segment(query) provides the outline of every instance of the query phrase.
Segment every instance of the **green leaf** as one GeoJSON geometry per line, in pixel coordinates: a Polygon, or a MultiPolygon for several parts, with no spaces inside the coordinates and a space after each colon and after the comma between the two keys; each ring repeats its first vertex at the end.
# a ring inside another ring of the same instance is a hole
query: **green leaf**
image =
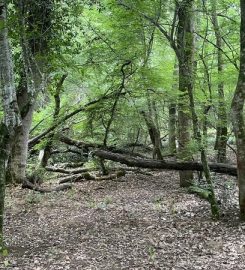
{"type": "Polygon", "coordinates": [[[5,257],[7,257],[9,254],[8,250],[5,248],[2,250],[2,255],[5,257]]]}
{"type": "Polygon", "coordinates": [[[8,260],[4,260],[3,263],[5,267],[6,267],[10,266],[10,262],[8,260]]]}

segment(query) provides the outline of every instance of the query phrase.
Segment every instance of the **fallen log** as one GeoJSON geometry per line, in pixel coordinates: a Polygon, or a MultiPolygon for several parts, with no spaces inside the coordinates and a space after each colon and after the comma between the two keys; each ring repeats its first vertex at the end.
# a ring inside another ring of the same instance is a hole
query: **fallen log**
{"type": "MultiPolygon", "coordinates": [[[[129,156],[111,152],[103,150],[94,150],[92,154],[101,158],[121,163],[131,167],[149,168],[154,169],[177,170],[184,170],[203,171],[203,165],[199,162],[184,162],[176,161],[158,160],[146,159],[136,158],[129,156]]],[[[218,173],[227,174],[233,176],[237,176],[237,167],[226,164],[220,163],[209,163],[210,171],[218,173]]]]}
{"type": "Polygon", "coordinates": [[[93,175],[87,172],[83,174],[77,175],[73,175],[61,178],[59,181],[59,185],[60,184],[71,182],[76,182],[93,181],[111,180],[117,179],[123,176],[125,176],[126,172],[126,171],[121,170],[114,173],[108,175],[96,176],[93,175]]]}
{"type": "Polygon", "coordinates": [[[59,182],[57,183],[61,184],[73,182],[79,182],[83,179],[84,179],[83,175],[71,175],[69,176],[64,177],[60,178],[59,177],[59,182]]]}
{"type": "Polygon", "coordinates": [[[202,199],[204,199],[208,201],[210,200],[211,193],[210,190],[206,189],[196,186],[192,186],[188,188],[188,192],[192,194],[196,194],[198,196],[202,199]]]}
{"type": "Polygon", "coordinates": [[[47,193],[63,191],[67,190],[72,188],[72,185],[68,183],[66,184],[56,186],[58,187],[48,188],[42,187],[38,185],[36,185],[27,180],[26,179],[22,185],[22,188],[24,188],[28,189],[42,193],[47,193]]]}
{"type": "Polygon", "coordinates": [[[83,167],[84,163],[84,161],[80,162],[69,162],[56,164],[59,166],[57,167],[64,168],[78,168],[83,167]]]}
{"type": "Polygon", "coordinates": [[[114,146],[106,146],[106,148],[103,144],[91,143],[86,142],[82,141],[75,140],[65,136],[61,135],[60,134],[59,139],[60,141],[68,145],[77,147],[78,148],[83,149],[84,147],[89,148],[96,149],[94,148],[101,149],[105,149],[110,152],[122,154],[134,156],[135,157],[145,158],[147,157],[139,153],[133,153],[130,151],[125,150],[123,149],[117,148],[114,146]]]}
{"type": "Polygon", "coordinates": [[[94,169],[84,168],[71,169],[67,169],[56,167],[46,166],[48,167],[45,167],[46,170],[50,172],[54,172],[66,174],[77,174],[86,172],[91,171],[95,170],[94,169]]]}

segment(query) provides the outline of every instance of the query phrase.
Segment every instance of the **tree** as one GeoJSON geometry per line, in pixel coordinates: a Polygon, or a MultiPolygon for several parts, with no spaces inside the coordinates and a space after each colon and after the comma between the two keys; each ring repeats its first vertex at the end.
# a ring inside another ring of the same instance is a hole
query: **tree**
{"type": "Polygon", "coordinates": [[[221,30],[220,28],[217,13],[217,4],[216,0],[211,1],[212,7],[212,22],[216,39],[217,55],[217,65],[219,81],[218,86],[218,115],[217,126],[216,141],[215,148],[218,152],[217,159],[218,162],[226,162],[226,150],[228,137],[227,118],[225,98],[224,91],[224,82],[222,78],[224,69],[224,58],[222,50],[221,51],[223,43],[221,30]]]}
{"type": "MultiPolygon", "coordinates": [[[[189,145],[191,140],[191,127],[190,123],[191,117],[191,113],[189,107],[189,98],[188,93],[193,91],[194,79],[193,73],[194,53],[194,43],[193,22],[194,24],[193,17],[194,0],[185,0],[180,2],[176,2],[176,11],[178,19],[177,38],[177,54],[179,66],[179,92],[180,90],[178,105],[178,129],[179,151],[179,155],[182,159],[186,160],[190,160],[192,157],[188,150],[189,145]]],[[[193,184],[193,173],[190,171],[186,171],[184,172],[180,172],[180,187],[187,187],[193,184]]]]}
{"type": "Polygon", "coordinates": [[[20,128],[20,118],[15,86],[14,81],[14,76],[12,56],[10,45],[9,46],[8,31],[6,24],[7,1],[1,0],[0,5],[0,69],[1,86],[2,96],[2,103],[4,114],[4,118],[1,123],[0,128],[0,147],[1,151],[0,158],[0,251],[4,250],[3,239],[3,225],[4,205],[6,174],[6,166],[10,153],[11,148],[15,135],[16,129],[20,128]]]}
{"type": "Polygon", "coordinates": [[[22,183],[26,177],[26,168],[28,149],[29,132],[32,122],[33,113],[38,95],[41,91],[45,91],[48,69],[48,58],[47,56],[49,47],[48,43],[50,39],[51,13],[53,2],[52,0],[46,1],[40,0],[32,2],[34,1],[27,0],[29,1],[17,1],[16,6],[19,24],[19,36],[18,36],[22,51],[22,67],[20,71],[20,78],[17,90],[17,100],[21,118],[22,125],[17,128],[15,135],[11,151],[11,155],[8,167],[8,181],[15,183],[22,183]]]}
{"type": "Polygon", "coordinates": [[[239,195],[240,217],[242,221],[245,221],[245,124],[244,115],[245,91],[245,0],[240,0],[241,15],[240,34],[240,64],[239,75],[235,92],[233,98],[231,107],[232,111],[232,121],[235,135],[236,139],[237,153],[237,163],[238,177],[239,195]]]}

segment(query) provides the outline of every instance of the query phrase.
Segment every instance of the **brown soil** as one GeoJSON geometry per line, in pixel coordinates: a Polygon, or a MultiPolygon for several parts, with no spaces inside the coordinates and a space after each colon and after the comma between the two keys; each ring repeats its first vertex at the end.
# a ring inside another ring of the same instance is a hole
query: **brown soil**
{"type": "Polygon", "coordinates": [[[220,222],[211,221],[208,203],[178,187],[178,172],[152,172],[152,176],[128,174],[119,181],[111,180],[96,182],[77,183],[71,191],[41,195],[32,191],[16,188],[7,190],[7,195],[5,225],[5,239],[11,253],[0,262],[0,269],[29,270],[90,270],[102,269],[106,270],[141,269],[171,269],[175,270],[186,269],[223,269],[235,270],[244,269],[245,261],[245,225],[238,223],[237,190],[232,179],[225,176],[217,177],[217,192],[222,205],[224,215],[220,222]]]}

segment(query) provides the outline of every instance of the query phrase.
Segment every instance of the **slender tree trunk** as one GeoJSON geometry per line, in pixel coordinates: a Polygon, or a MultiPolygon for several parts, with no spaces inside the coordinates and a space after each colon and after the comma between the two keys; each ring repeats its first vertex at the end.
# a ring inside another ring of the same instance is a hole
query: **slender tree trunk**
{"type": "Polygon", "coordinates": [[[122,80],[120,85],[115,96],[115,100],[112,107],[111,112],[110,118],[109,119],[105,128],[105,134],[104,139],[103,141],[105,146],[107,146],[108,137],[109,135],[111,126],[115,116],[117,107],[121,94],[125,87],[126,79],[125,68],[126,67],[131,64],[131,61],[127,61],[122,65],[121,70],[122,76],[122,80]]]}
{"type": "MultiPolygon", "coordinates": [[[[227,124],[227,115],[225,102],[224,87],[224,82],[222,78],[224,68],[223,67],[223,52],[219,49],[217,49],[218,73],[219,80],[218,87],[218,117],[217,128],[215,148],[218,152],[217,157],[217,161],[220,162],[226,162],[226,151],[228,135],[227,124]]],[[[217,48],[222,48],[222,34],[221,34],[218,20],[217,15],[217,4],[216,0],[212,0],[214,1],[211,1],[212,5],[212,21],[216,39],[216,44],[217,48]]]]}
{"type": "MultiPolygon", "coordinates": [[[[54,122],[55,123],[59,115],[60,111],[60,103],[61,103],[60,99],[60,95],[63,85],[64,82],[67,77],[67,74],[64,74],[61,78],[57,84],[56,89],[54,96],[55,103],[55,107],[53,116],[54,122]]],[[[44,152],[40,162],[40,166],[42,167],[46,167],[48,163],[48,161],[51,156],[54,134],[56,133],[52,132],[50,135],[48,140],[43,150],[44,152]]]]}
{"type": "Polygon", "coordinates": [[[210,194],[208,199],[210,203],[211,208],[212,216],[215,219],[219,219],[220,215],[218,206],[214,190],[213,182],[211,176],[206,153],[205,146],[203,142],[200,130],[199,125],[198,117],[195,109],[195,105],[193,91],[189,91],[188,93],[189,95],[192,118],[193,128],[195,140],[197,141],[200,153],[201,153],[201,161],[203,166],[203,170],[208,186],[208,187],[210,194]]]}
{"type": "Polygon", "coordinates": [[[163,159],[161,151],[162,146],[161,143],[160,133],[158,129],[154,123],[151,117],[147,115],[143,110],[142,112],[141,112],[145,120],[147,126],[151,141],[153,145],[153,159],[163,160],[161,159],[163,159]]]}
{"type": "Polygon", "coordinates": [[[169,108],[169,124],[168,122],[169,127],[168,128],[169,136],[168,141],[169,139],[169,151],[171,155],[175,155],[177,150],[176,145],[176,112],[177,108],[175,103],[170,103],[169,108]]]}
{"type": "Polygon", "coordinates": [[[245,0],[240,0],[241,12],[240,40],[240,68],[238,80],[237,85],[232,102],[232,119],[234,131],[236,139],[237,153],[237,167],[238,175],[239,195],[240,217],[242,221],[245,221],[245,125],[244,114],[245,90],[245,0]]]}
{"type": "Polygon", "coordinates": [[[212,85],[210,79],[209,69],[204,57],[203,53],[199,55],[201,60],[203,64],[204,69],[204,73],[205,83],[207,84],[208,92],[207,94],[203,88],[203,91],[207,99],[204,104],[203,107],[203,142],[206,147],[207,145],[208,127],[208,122],[209,124],[208,118],[209,110],[211,109],[212,101],[212,85]]]}
{"type": "MultiPolygon", "coordinates": [[[[178,50],[179,72],[179,91],[178,114],[178,130],[179,152],[179,157],[183,160],[191,160],[192,156],[188,149],[189,144],[191,140],[191,114],[189,106],[189,101],[188,92],[193,90],[193,54],[194,50],[193,41],[193,31],[192,26],[193,8],[194,0],[185,0],[180,3],[177,3],[177,11],[179,23],[177,31],[177,44],[178,50]]],[[[186,171],[184,172],[180,172],[180,187],[186,187],[193,185],[193,171],[186,171]]]]}
{"type": "MultiPolygon", "coordinates": [[[[4,123],[1,123],[0,130],[0,145],[1,149],[0,158],[0,257],[1,255],[2,250],[3,252],[4,246],[3,231],[4,211],[5,194],[6,174],[6,164],[8,156],[8,151],[7,147],[8,143],[7,136],[8,132],[7,128],[4,123]]],[[[0,0],[0,4],[1,6],[1,2],[0,0]]]]}
{"type": "MultiPolygon", "coordinates": [[[[177,138],[176,130],[177,114],[176,116],[177,108],[176,102],[173,102],[173,100],[171,97],[171,101],[169,105],[169,113],[168,132],[169,134],[168,138],[169,150],[170,154],[171,154],[175,155],[177,150],[176,145],[176,136],[177,138]]],[[[172,88],[173,92],[175,93],[175,92],[178,88],[178,86],[176,82],[175,84],[175,80],[179,78],[177,78],[178,74],[178,67],[177,63],[175,63],[173,75],[173,78],[174,82],[172,88]]]]}

